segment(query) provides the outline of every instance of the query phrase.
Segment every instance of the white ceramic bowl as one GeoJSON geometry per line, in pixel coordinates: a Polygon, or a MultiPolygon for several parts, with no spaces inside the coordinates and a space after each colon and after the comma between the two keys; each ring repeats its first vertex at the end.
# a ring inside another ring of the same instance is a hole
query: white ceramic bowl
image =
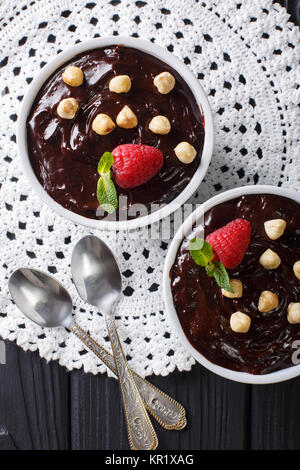
{"type": "Polygon", "coordinates": [[[153,223],[169,215],[182,205],[196,190],[206,174],[212,156],[214,135],[212,113],[206,96],[199,82],[185,65],[174,55],[154,44],[140,39],[119,36],[93,39],[73,46],[59,54],[42,69],[30,85],[23,101],[18,120],[17,141],[19,155],[21,159],[25,173],[32,187],[43,201],[52,209],[62,216],[78,224],[84,225],[92,228],[118,230],[133,229],[153,223]],[[151,214],[138,218],[126,221],[94,220],[74,213],[64,208],[52,199],[43,188],[35,175],[30,162],[27,145],[26,121],[33,103],[40,89],[51,74],[62,65],[80,53],[97,48],[119,44],[144,51],[163,61],[175,69],[184,79],[192,91],[204,117],[205,129],[205,137],[201,163],[187,186],[173,201],[151,214]]]}
{"type": "Polygon", "coordinates": [[[244,195],[253,194],[273,194],[286,197],[294,200],[300,204],[300,193],[294,192],[274,186],[268,186],[259,185],[251,186],[241,187],[227,191],[208,200],[186,219],[176,234],[169,248],[165,263],[163,277],[163,291],[166,310],[169,317],[180,339],[188,351],[198,362],[211,371],[221,376],[231,380],[243,383],[256,384],[269,384],[284,381],[300,375],[300,365],[296,365],[289,368],[262,375],[255,375],[243,372],[234,371],[214,364],[206,358],[192,346],[186,337],[178,318],[174,305],[171,289],[170,275],[170,271],[175,261],[178,249],[186,234],[190,233],[195,221],[203,213],[205,213],[213,207],[227,201],[244,195]]]}

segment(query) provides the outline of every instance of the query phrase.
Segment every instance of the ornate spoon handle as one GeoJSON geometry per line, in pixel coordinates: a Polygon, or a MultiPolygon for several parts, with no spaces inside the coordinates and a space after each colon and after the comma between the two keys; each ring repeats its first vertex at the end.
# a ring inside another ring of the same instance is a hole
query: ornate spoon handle
{"type": "MultiPolygon", "coordinates": [[[[160,425],[166,429],[173,430],[178,430],[183,429],[186,425],[186,416],[184,408],[180,404],[137,374],[132,371],[133,378],[147,409],[160,425]]],[[[113,356],[98,343],[89,336],[75,323],[71,330],[85,345],[89,349],[117,376],[117,372],[113,356]]]]}
{"type": "Polygon", "coordinates": [[[110,313],[106,313],[105,317],[112,348],[120,386],[122,394],[123,402],[127,425],[130,445],[133,450],[152,450],[157,447],[158,441],[154,430],[143,402],[138,391],[124,353],[112,315],[110,313]]]}

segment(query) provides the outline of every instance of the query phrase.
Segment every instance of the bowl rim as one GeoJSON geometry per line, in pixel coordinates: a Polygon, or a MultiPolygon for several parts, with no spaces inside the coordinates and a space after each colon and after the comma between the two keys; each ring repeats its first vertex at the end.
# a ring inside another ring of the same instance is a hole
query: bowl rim
{"type": "Polygon", "coordinates": [[[178,249],[184,237],[191,229],[197,217],[202,211],[206,212],[217,205],[232,199],[248,194],[274,194],[289,198],[300,203],[300,193],[279,187],[268,185],[253,185],[239,187],[226,191],[209,199],[199,206],[184,222],[180,227],[174,237],[168,250],[165,262],[163,274],[163,294],[166,311],[169,319],[181,341],[189,353],[204,367],[220,376],[237,382],[251,384],[268,384],[281,382],[296,377],[300,375],[300,364],[295,365],[288,368],[266,374],[256,375],[244,372],[234,371],[215,364],[210,361],[192,346],[186,336],[180,323],[174,306],[169,273],[174,263],[178,249]]]}
{"type": "Polygon", "coordinates": [[[143,39],[124,36],[108,36],[84,41],[68,48],[56,56],[45,65],[30,84],[22,103],[17,124],[17,146],[23,169],[30,185],[43,202],[61,216],[77,224],[97,229],[118,230],[129,230],[146,226],[168,216],[188,200],[197,189],[205,176],[211,160],[214,142],[214,129],[212,113],[207,97],[200,83],[189,69],[178,57],[159,46],[143,39]],[[91,219],[66,209],[49,196],[38,180],[31,166],[27,144],[27,132],[26,125],[28,116],[34,101],[43,84],[55,70],[80,53],[93,49],[113,45],[122,45],[143,51],[165,62],[176,70],[184,79],[190,88],[203,115],[205,132],[201,161],[190,181],[181,193],[172,201],[156,211],[142,217],[128,220],[114,221],[91,219]]]}

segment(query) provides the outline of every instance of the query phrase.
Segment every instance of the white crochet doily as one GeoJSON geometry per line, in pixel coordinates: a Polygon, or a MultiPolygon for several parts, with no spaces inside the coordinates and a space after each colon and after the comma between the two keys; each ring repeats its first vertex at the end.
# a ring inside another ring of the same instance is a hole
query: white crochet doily
{"type": "MultiPolygon", "coordinates": [[[[93,354],[85,350],[77,338],[63,329],[43,329],[26,320],[10,300],[7,283],[12,270],[22,266],[32,266],[52,273],[65,285],[73,297],[75,320],[100,342],[110,348],[103,318],[79,298],[71,281],[70,259],[73,246],[83,236],[92,232],[61,218],[42,203],[32,190],[22,172],[16,146],[16,122],[19,106],[30,82],[44,64],[60,51],[77,42],[100,36],[121,34],[148,39],[172,52],[185,62],[199,80],[207,93],[214,115],[216,134],[213,158],[207,176],[192,200],[199,202],[229,188],[250,184],[273,184],[298,189],[299,183],[299,117],[297,105],[299,101],[299,29],[291,24],[285,10],[270,0],[225,0],[221,1],[163,0],[134,1],[130,0],[62,0],[6,1],[0,5],[0,35],[1,156],[0,176],[1,194],[1,272],[0,335],[27,350],[38,350],[40,355],[48,360],[54,359],[69,369],[84,367],[85,372],[104,372],[105,368],[93,354]]],[[[189,370],[194,362],[179,341],[165,315],[161,289],[162,271],[169,240],[133,239],[127,235],[97,232],[117,255],[123,275],[124,289],[122,298],[117,308],[117,324],[131,366],[143,376],[153,373],[166,375],[176,369],[189,370]]]]}

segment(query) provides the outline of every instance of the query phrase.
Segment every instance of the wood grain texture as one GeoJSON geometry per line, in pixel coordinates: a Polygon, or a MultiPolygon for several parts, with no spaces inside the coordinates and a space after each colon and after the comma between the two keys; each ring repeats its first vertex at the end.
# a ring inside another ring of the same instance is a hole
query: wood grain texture
{"type": "Polygon", "coordinates": [[[200,365],[195,365],[191,372],[180,373],[176,372],[166,378],[156,377],[150,377],[153,383],[164,390],[183,404],[187,411],[188,425],[184,431],[170,433],[163,431],[159,433],[160,445],[161,449],[213,450],[242,449],[248,447],[248,425],[249,421],[248,410],[248,401],[249,391],[247,386],[223,379],[209,372],[200,365]]]}
{"type": "Polygon", "coordinates": [[[300,423],[299,419],[300,413],[300,377],[290,381],[274,385],[258,386],[252,386],[251,397],[251,448],[261,450],[300,450],[300,423]]]}
{"type": "MultiPolygon", "coordinates": [[[[186,449],[188,450],[241,449],[249,447],[249,387],[222,379],[204,369],[199,365],[193,368],[191,372],[180,373],[176,372],[167,377],[158,377],[152,376],[148,379],[155,385],[181,402],[187,409],[188,426],[183,431],[167,431],[163,429],[154,422],[159,441],[159,449],[166,450],[186,449]]],[[[128,449],[125,425],[118,384],[115,380],[104,376],[93,377],[80,371],[71,373],[71,395],[72,449],[128,449]]]]}
{"type": "Polygon", "coordinates": [[[71,449],[86,449],[90,450],[105,449],[119,449],[130,450],[127,439],[126,429],[118,381],[105,375],[92,376],[91,374],[85,374],[80,370],[71,373],[71,449]]]}
{"type": "Polygon", "coordinates": [[[56,363],[47,364],[45,360],[41,359],[37,353],[25,352],[12,343],[6,342],[6,365],[0,365],[0,429],[2,429],[2,441],[8,438],[8,434],[18,449],[69,449],[69,377],[65,370],[56,363]]]}

